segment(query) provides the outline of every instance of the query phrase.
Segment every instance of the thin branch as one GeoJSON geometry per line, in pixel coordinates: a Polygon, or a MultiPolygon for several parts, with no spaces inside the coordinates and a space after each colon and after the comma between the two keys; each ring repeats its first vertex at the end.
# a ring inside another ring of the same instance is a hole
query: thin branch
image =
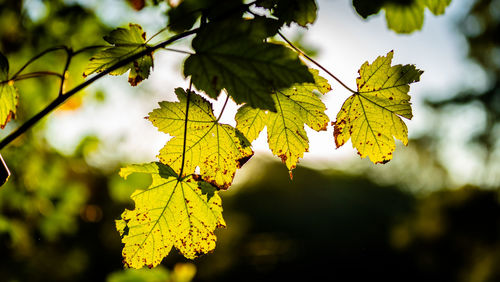
{"type": "MultiPolygon", "coordinates": [[[[33,78],[37,77],[48,76],[55,76],[59,78],[63,77],[61,75],[61,74],[55,72],[49,71],[39,71],[35,72],[28,73],[20,75],[19,75],[14,79],[9,80],[12,81],[16,81],[33,78]]],[[[2,81],[0,84],[7,83],[10,81],[2,81]]]]}
{"type": "Polygon", "coordinates": [[[144,50],[133,55],[123,60],[118,62],[102,72],[95,75],[67,92],[63,95],[59,96],[41,111],[24,123],[0,142],[0,150],[9,144],[14,140],[25,132],[40,120],[75,94],[89,85],[113,71],[130,63],[146,55],[150,54],[156,50],[164,47],[180,39],[196,33],[200,29],[196,28],[179,34],[178,34],[171,37],[167,40],[160,43],[154,46],[148,47],[144,50]]]}
{"type": "Polygon", "coordinates": [[[67,56],[64,68],[62,74],[61,79],[58,96],[62,96],[63,94],[64,88],[64,84],[68,75],[68,73],[67,73],[71,60],[73,56],[73,52],[71,48],[66,48],[65,51],[66,49],[67,56]]]}
{"type": "Polygon", "coordinates": [[[32,58],[26,63],[12,76],[11,80],[15,80],[15,78],[19,76],[21,72],[25,69],[32,63],[38,59],[46,54],[55,51],[62,50],[64,49],[65,50],[68,48],[65,46],[57,46],[45,50],[34,57],[32,58]]]}
{"type": "Polygon", "coordinates": [[[220,120],[225,109],[229,99],[229,95],[228,94],[225,100],[224,104],[218,117],[216,121],[215,121],[216,123],[220,120]]]}
{"type": "Polygon", "coordinates": [[[192,84],[192,80],[190,80],[189,86],[187,94],[185,121],[184,127],[183,146],[182,159],[181,164],[181,168],[178,177],[179,181],[182,177],[185,164],[186,144],[186,143],[188,124],[189,111],[190,99],[192,84]]]}
{"type": "Polygon", "coordinates": [[[282,39],[286,41],[290,46],[300,54],[313,63],[324,71],[350,92],[354,94],[358,93],[350,88],[334,75],[324,67],[316,61],[310,57],[303,51],[301,50],[297,47],[291,42],[280,32],[278,32],[278,33],[282,39]]]}

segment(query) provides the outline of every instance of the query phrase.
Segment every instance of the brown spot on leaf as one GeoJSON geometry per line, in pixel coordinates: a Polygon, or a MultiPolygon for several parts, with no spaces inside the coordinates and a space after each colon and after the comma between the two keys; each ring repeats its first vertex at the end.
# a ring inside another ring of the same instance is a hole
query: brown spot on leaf
{"type": "Polygon", "coordinates": [[[252,154],[248,156],[241,158],[237,160],[237,167],[240,168],[254,155],[254,153],[252,150],[252,154]]]}
{"type": "MultiPolygon", "coordinates": [[[[10,111],[5,120],[1,125],[0,123],[0,128],[3,129],[4,129],[6,125],[10,120],[15,118],[15,114],[11,111],[10,111]]],[[[17,108],[17,103],[16,106],[17,108]]]]}

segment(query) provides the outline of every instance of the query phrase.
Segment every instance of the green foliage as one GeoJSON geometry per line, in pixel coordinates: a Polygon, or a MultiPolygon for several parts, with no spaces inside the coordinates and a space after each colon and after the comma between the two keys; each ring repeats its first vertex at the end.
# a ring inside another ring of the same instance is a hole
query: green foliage
{"type": "Polygon", "coordinates": [[[365,18],[373,14],[377,14],[381,9],[385,10],[387,24],[389,28],[398,33],[411,33],[422,28],[424,20],[424,14],[426,7],[435,15],[440,15],[444,13],[446,8],[451,2],[451,0],[353,0],[353,5],[358,13],[365,18]]]}
{"type": "Polygon", "coordinates": [[[151,268],[159,264],[174,246],[186,257],[192,259],[199,255],[212,251],[215,247],[216,238],[214,232],[215,228],[226,227],[222,215],[221,200],[216,191],[210,196],[203,194],[200,188],[201,183],[191,176],[181,179],[175,173],[172,169],[160,163],[150,163],[141,165],[132,165],[122,169],[119,174],[125,178],[132,173],[146,173],[152,175],[152,185],[146,190],[136,190],[131,197],[135,203],[135,209],[125,211],[122,215],[122,219],[116,221],[116,226],[122,237],[122,241],[125,245],[122,253],[126,264],[133,268],[140,268],[145,265],[151,268]]]}
{"type": "Polygon", "coordinates": [[[271,10],[273,15],[275,16],[289,26],[292,22],[296,22],[299,26],[305,27],[309,24],[313,24],[315,22],[317,13],[317,6],[314,0],[276,0],[278,1],[270,0],[265,0],[256,4],[271,10]]]}
{"type": "MultiPolygon", "coordinates": [[[[298,48],[279,32],[282,26],[294,24],[304,27],[315,22],[317,11],[315,0],[265,0],[245,4],[241,1],[185,0],[166,11],[169,18],[168,28],[177,34],[160,43],[149,45],[142,27],[136,24],[129,24],[128,28],[117,28],[104,38],[110,45],[91,57],[83,75],[97,74],[66,92],[65,88],[71,63],[76,55],[101,46],[93,46],[75,51],[67,47],[47,51],[65,50],[67,61],[62,73],[45,71],[41,74],[60,78],[59,94],[53,102],[25,124],[29,128],[56,107],[97,79],[107,74],[120,75],[130,70],[128,81],[133,86],[148,78],[153,64],[153,52],[194,34],[191,44],[194,53],[170,48],[165,49],[189,53],[183,65],[184,76],[190,80],[188,89],[176,88],[177,102],[164,101],[147,116],[152,124],[172,137],[160,151],[158,157],[160,162],[126,166],[119,173],[124,178],[133,173],[151,174],[152,182],[148,188],[134,191],[131,195],[135,208],[125,210],[116,222],[116,227],[122,239],[124,263],[130,268],[155,267],[175,248],[188,259],[213,251],[216,242],[215,229],[225,225],[219,191],[230,188],[236,171],[253,155],[251,144],[267,126],[268,145],[273,154],[279,156],[290,172],[309,149],[309,141],[305,129],[305,125],[316,131],[326,130],[330,122],[322,96],[331,90],[330,84],[298,56],[302,56],[340,82],[336,77],[298,48]],[[229,98],[241,106],[236,114],[237,128],[219,122],[229,98]],[[211,100],[219,97],[223,90],[228,96],[218,116],[214,115],[211,100]],[[288,46],[273,39],[277,35],[281,36],[288,46]],[[195,86],[200,94],[192,91],[195,86]]],[[[353,143],[362,157],[369,156],[372,162],[378,163],[390,161],[395,147],[394,136],[407,144],[407,129],[400,117],[411,118],[409,84],[418,81],[422,72],[410,65],[391,66],[392,56],[392,51],[385,57],[379,57],[372,65],[366,63],[361,67],[357,93],[340,83],[354,94],[347,99],[337,117],[334,130],[336,145],[340,146],[353,136],[353,143]]],[[[426,6],[438,14],[447,5],[429,0],[419,0],[410,4],[379,2],[379,6],[369,6],[368,11],[385,9],[390,27],[406,32],[420,26],[421,18],[414,19],[426,6]]],[[[0,78],[3,82],[0,103],[0,118],[6,122],[15,111],[11,102],[18,99],[8,75],[9,66],[2,54],[0,58],[0,78]],[[11,94],[10,99],[4,100],[3,93],[11,94]]],[[[83,200],[68,192],[62,196],[63,203],[74,202],[81,206],[83,200]]],[[[77,211],[64,203],[56,220],[62,221],[64,213],[74,215],[77,211]]],[[[7,230],[4,220],[0,217],[0,229],[7,230]]],[[[14,138],[24,132],[22,127],[13,133],[14,138]]],[[[112,197],[123,200],[123,195],[115,192],[112,197]]],[[[85,154],[82,147],[77,154],[85,154]]]]}
{"type": "Polygon", "coordinates": [[[178,6],[174,7],[167,11],[168,19],[168,26],[171,31],[179,33],[191,29],[202,14],[209,20],[215,20],[226,15],[231,15],[231,17],[238,18],[243,14],[245,6],[242,4],[242,0],[183,0],[178,6]]]}
{"type": "Polygon", "coordinates": [[[19,98],[17,90],[14,86],[14,82],[9,80],[9,63],[6,57],[0,52],[0,114],[0,128],[4,128],[6,124],[10,121],[10,119],[15,117],[16,110],[19,98]]]}
{"type": "MultiPolygon", "coordinates": [[[[146,40],[146,33],[142,31],[142,27],[136,24],[129,24],[129,29],[121,28],[113,30],[109,35],[104,37],[104,40],[113,45],[113,47],[109,47],[101,51],[92,57],[86,69],[83,74],[85,77],[94,73],[98,73],[103,71],[117,63],[133,55],[145,50],[147,49],[146,40]]],[[[109,73],[112,75],[121,75],[130,70],[128,81],[132,86],[136,86],[140,82],[149,77],[150,71],[153,65],[153,58],[151,53],[109,73]]]]}
{"type": "Polygon", "coordinates": [[[273,100],[269,94],[275,89],[285,88],[297,82],[313,82],[312,77],[307,68],[293,51],[279,44],[267,43],[261,41],[269,35],[263,27],[263,21],[234,21],[230,20],[222,23],[211,24],[201,30],[193,41],[192,45],[197,54],[189,56],[184,65],[184,74],[191,77],[193,84],[212,98],[217,98],[223,88],[238,104],[247,103],[252,107],[267,109],[275,111],[273,100]]]}
{"type": "Polygon", "coordinates": [[[373,163],[384,163],[392,159],[392,153],[395,149],[395,144],[393,136],[400,140],[407,146],[408,140],[408,129],[400,117],[412,119],[412,112],[408,93],[410,89],[409,84],[419,81],[420,76],[423,72],[417,69],[412,65],[401,65],[391,66],[393,55],[392,50],[385,57],[380,56],[371,65],[366,61],[359,70],[360,77],[356,79],[358,91],[346,100],[338,114],[335,123],[334,134],[337,147],[343,146],[351,137],[353,146],[357,149],[359,155],[363,158],[368,156],[373,163]]]}

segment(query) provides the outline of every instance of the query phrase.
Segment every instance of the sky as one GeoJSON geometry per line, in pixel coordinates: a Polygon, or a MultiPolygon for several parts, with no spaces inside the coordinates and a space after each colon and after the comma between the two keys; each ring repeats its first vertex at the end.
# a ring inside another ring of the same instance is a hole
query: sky
{"type": "MultiPolygon", "coordinates": [[[[383,13],[364,20],[355,13],[350,1],[344,0],[318,0],[319,12],[317,22],[307,30],[294,26],[283,32],[292,39],[297,32],[304,33],[305,42],[319,50],[318,61],[351,88],[356,88],[355,81],[359,67],[366,61],[371,61],[394,49],[393,64],[413,64],[424,71],[421,82],[412,84],[410,92],[412,98],[414,118],[407,122],[410,137],[418,137],[430,126],[434,126],[432,113],[423,106],[424,99],[439,99],[447,97],[463,89],[483,89],[487,83],[485,74],[473,63],[467,60],[467,44],[455,26],[472,1],[454,0],[443,16],[436,17],[427,10],[423,29],[410,35],[399,35],[387,29],[383,13]]],[[[122,160],[126,162],[147,162],[156,160],[156,155],[170,137],[160,132],[144,118],[163,100],[174,100],[173,91],[176,87],[188,87],[179,69],[186,55],[164,51],[156,52],[154,72],[148,80],[135,88],[129,86],[125,77],[108,77],[95,83],[87,92],[103,89],[108,93],[105,103],[98,103],[87,97],[79,110],[72,112],[59,112],[51,116],[47,137],[54,146],[63,152],[70,153],[83,135],[91,133],[97,135],[104,141],[99,152],[89,159],[90,163],[100,167],[111,161],[122,160]]],[[[449,160],[449,169],[457,183],[474,182],[476,171],[480,169],[480,161],[474,159],[475,152],[467,149],[464,130],[473,131],[481,124],[481,115],[473,107],[451,116],[439,130],[453,138],[453,142],[440,152],[440,157],[449,160]]],[[[165,25],[165,17],[156,9],[149,9],[136,13],[116,0],[70,1],[80,2],[96,9],[110,26],[125,26],[130,22],[141,24],[150,36],[165,25]]],[[[305,154],[303,162],[307,166],[323,165],[337,165],[354,160],[365,162],[369,160],[360,160],[350,142],[339,149],[335,149],[333,127],[324,132],[316,132],[309,130],[310,152],[305,154]]],[[[344,100],[351,94],[331,78],[323,74],[330,82],[333,89],[323,100],[328,108],[327,114],[333,121],[344,100]]],[[[266,137],[264,133],[252,144],[257,155],[270,155],[266,142],[266,137]]],[[[233,117],[238,107],[233,103],[228,106],[222,119],[224,123],[235,124],[233,117]]],[[[188,39],[172,47],[189,51],[188,39]]],[[[223,102],[214,103],[214,113],[219,112],[223,102]]],[[[404,146],[397,140],[398,151],[404,146]]],[[[40,0],[30,0],[34,3],[40,0]]]]}

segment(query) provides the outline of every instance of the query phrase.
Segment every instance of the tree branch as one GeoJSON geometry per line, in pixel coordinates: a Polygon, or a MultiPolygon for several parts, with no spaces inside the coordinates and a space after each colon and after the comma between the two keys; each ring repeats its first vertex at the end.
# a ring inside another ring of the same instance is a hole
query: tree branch
{"type": "MultiPolygon", "coordinates": [[[[95,75],[62,95],[59,96],[37,114],[24,123],[0,142],[0,150],[9,144],[18,137],[24,133],[44,117],[75,94],[89,85],[113,71],[130,63],[144,56],[151,54],[156,50],[164,47],[178,40],[198,32],[199,28],[194,29],[178,34],[171,37],[167,40],[160,43],[154,46],[147,46],[146,49],[127,58],[115,64],[102,72],[95,75]]],[[[36,56],[40,57],[51,51],[58,50],[67,47],[56,47],[47,50],[36,56]]],[[[35,60],[31,59],[15,76],[17,76],[28,64],[35,60]]]]}

